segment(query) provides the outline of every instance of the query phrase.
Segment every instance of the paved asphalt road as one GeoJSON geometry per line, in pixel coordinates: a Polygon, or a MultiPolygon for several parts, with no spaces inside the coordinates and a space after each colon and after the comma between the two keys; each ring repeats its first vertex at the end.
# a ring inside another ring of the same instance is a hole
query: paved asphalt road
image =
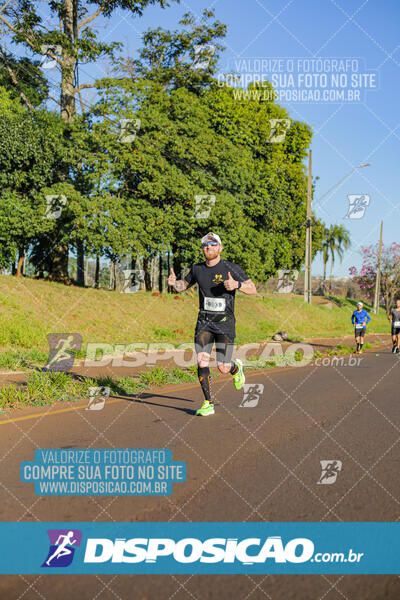
{"type": "MultiPolygon", "coordinates": [[[[239,407],[244,395],[234,390],[230,378],[219,378],[214,385],[218,403],[214,417],[196,418],[193,413],[202,401],[198,384],[171,386],[134,398],[110,399],[102,411],[85,411],[83,407],[59,405],[12,412],[13,423],[5,422],[11,415],[0,415],[0,516],[2,521],[357,521],[393,521],[399,518],[400,491],[399,486],[400,358],[382,349],[377,357],[375,353],[364,354],[359,366],[311,366],[248,374],[248,382],[265,385],[257,406],[252,408],[239,407]],[[19,482],[19,465],[22,460],[33,460],[35,448],[171,448],[174,459],[187,462],[187,483],[174,484],[172,497],[140,497],[56,498],[34,496],[33,484],[19,482]],[[320,460],[342,460],[343,467],[334,485],[319,485],[320,460]]],[[[395,600],[400,598],[400,579],[396,576],[286,576],[282,575],[192,576],[51,576],[0,576],[0,598],[7,600],[76,600],[218,600],[395,600]]]]}

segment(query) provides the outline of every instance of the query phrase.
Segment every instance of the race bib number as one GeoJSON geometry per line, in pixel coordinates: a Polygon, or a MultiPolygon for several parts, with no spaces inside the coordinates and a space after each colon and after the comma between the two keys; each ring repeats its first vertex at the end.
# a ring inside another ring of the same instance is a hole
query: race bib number
{"type": "Polygon", "coordinates": [[[359,324],[357,324],[359,323],[355,324],[355,329],[362,329],[364,328],[364,324],[363,323],[359,324]]]}
{"type": "Polygon", "coordinates": [[[394,327],[396,328],[400,328],[400,321],[394,321],[393,324],[394,327]]]}
{"type": "Polygon", "coordinates": [[[226,307],[226,299],[224,298],[215,298],[205,297],[204,300],[204,308],[206,311],[215,312],[224,312],[226,307]]]}

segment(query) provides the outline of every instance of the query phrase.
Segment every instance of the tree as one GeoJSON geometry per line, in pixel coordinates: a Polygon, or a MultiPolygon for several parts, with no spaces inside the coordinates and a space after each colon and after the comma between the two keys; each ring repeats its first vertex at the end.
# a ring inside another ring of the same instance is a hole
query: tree
{"type": "MultiPolygon", "coordinates": [[[[379,294],[379,302],[384,301],[387,316],[396,298],[400,297],[400,243],[394,242],[389,246],[382,245],[381,270],[381,278],[379,294]]],[[[361,247],[363,258],[362,266],[359,273],[354,265],[349,270],[350,275],[353,279],[360,287],[365,297],[368,301],[372,302],[374,298],[378,259],[378,253],[379,245],[375,244],[367,247],[361,247]]]]}
{"type": "Polygon", "coordinates": [[[141,79],[156,82],[161,85],[163,89],[177,89],[183,87],[192,92],[200,93],[205,88],[209,87],[213,81],[215,75],[219,54],[223,47],[217,40],[226,36],[226,25],[218,21],[209,23],[215,15],[214,10],[203,10],[201,21],[196,20],[192,14],[186,13],[179,22],[180,29],[172,31],[160,28],[154,29],[149,29],[142,37],[143,46],[139,51],[137,59],[128,58],[115,60],[116,69],[136,81],[141,79]]]}
{"type": "MultiPolygon", "coordinates": [[[[99,40],[97,32],[93,25],[94,21],[100,17],[108,18],[118,9],[127,10],[140,17],[147,6],[157,4],[164,8],[170,4],[167,0],[103,0],[86,2],[82,0],[51,0],[48,4],[51,18],[46,19],[46,26],[38,10],[42,5],[39,1],[33,2],[29,0],[17,0],[0,12],[0,20],[16,44],[20,44],[35,55],[46,55],[56,64],[61,76],[60,99],[48,96],[59,105],[62,119],[67,123],[72,123],[76,117],[76,98],[79,97],[81,112],[85,111],[82,95],[82,90],[96,86],[94,82],[79,83],[79,64],[94,62],[102,57],[115,58],[115,53],[121,47],[117,42],[106,43],[99,40]]],[[[68,282],[68,257],[69,245],[67,241],[57,248],[53,248],[54,268],[50,267],[53,279],[68,282]]],[[[12,74],[8,72],[13,84],[21,90],[23,86],[22,81],[17,76],[17,69],[12,74]]],[[[3,57],[6,56],[6,65],[10,65],[10,60],[3,51],[3,57]]],[[[63,231],[57,231],[57,237],[62,239],[63,231]]],[[[30,102],[25,94],[25,103],[29,106],[30,102]]]]}
{"type": "Polygon", "coordinates": [[[20,275],[22,262],[28,247],[41,235],[53,236],[54,220],[47,217],[48,207],[46,200],[46,194],[50,196],[61,194],[64,167],[68,154],[68,145],[63,137],[64,125],[60,118],[45,111],[37,111],[33,113],[18,110],[15,114],[0,114],[0,236],[2,240],[0,259],[3,267],[14,261],[19,252],[19,267],[16,274],[20,275]]]}
{"type": "Polygon", "coordinates": [[[322,243],[322,252],[324,268],[323,283],[323,293],[326,294],[326,277],[327,265],[330,257],[331,262],[330,273],[330,283],[332,278],[333,267],[335,259],[335,255],[337,254],[341,262],[343,257],[343,252],[349,248],[351,244],[349,232],[343,225],[332,225],[328,228],[324,228],[324,237],[322,243]]]}
{"type": "Polygon", "coordinates": [[[47,99],[49,91],[49,86],[38,65],[25,57],[15,58],[0,47],[0,86],[4,86],[9,92],[10,98],[19,98],[26,107],[33,110],[34,108],[38,107],[47,99]]]}
{"type": "MultiPolygon", "coordinates": [[[[302,161],[311,134],[305,124],[295,122],[286,142],[280,148],[267,142],[270,132],[268,119],[282,108],[256,103],[244,103],[238,106],[231,91],[215,86],[198,94],[185,88],[167,89],[154,81],[104,80],[99,88],[99,101],[93,108],[92,135],[101,142],[96,152],[85,142],[83,146],[91,149],[83,163],[82,172],[89,177],[101,177],[100,189],[118,199],[120,214],[115,213],[118,232],[130,243],[132,251],[147,259],[156,254],[165,253],[171,245],[176,273],[185,264],[202,258],[198,241],[205,231],[216,228],[222,235],[227,252],[232,259],[240,261],[253,277],[263,282],[282,266],[297,268],[303,262],[306,185],[306,177],[302,161]],[[196,195],[215,194],[216,202],[207,219],[195,219],[196,195]],[[121,143],[118,122],[122,119],[141,122],[130,143],[121,143]]],[[[321,225],[315,220],[315,252],[321,235],[321,225]]]]}
{"type": "MultiPolygon", "coordinates": [[[[114,263],[129,254],[133,262],[140,256],[149,267],[152,257],[172,254],[176,272],[191,262],[202,258],[199,240],[206,231],[214,228],[221,234],[227,255],[241,264],[252,277],[264,282],[280,268],[300,268],[304,258],[307,182],[304,161],[311,139],[311,130],[307,124],[292,120],[282,142],[271,143],[272,119],[290,119],[286,110],[262,94],[248,99],[238,99],[231,88],[220,86],[215,77],[220,38],[225,34],[225,25],[209,22],[214,13],[207,10],[200,25],[188,14],[182,21],[183,30],[170,32],[160,29],[147,31],[138,60],[130,64],[118,64],[131,77],[105,78],[96,83],[97,103],[88,111],[76,114],[75,97],[84,87],[68,80],[68,55],[75,66],[86,56],[92,61],[102,53],[113,59],[116,47],[97,45],[95,34],[91,37],[89,24],[108,7],[110,14],[115,7],[144,6],[150,2],[105,2],[89,17],[82,3],[75,2],[83,11],[72,42],[66,33],[65,21],[71,2],[51,3],[52,13],[62,15],[59,33],[41,37],[42,31],[28,3],[21,3],[24,27],[21,43],[28,44],[46,40],[62,47],[62,56],[56,56],[62,77],[61,112],[65,126],[64,137],[70,143],[68,159],[56,170],[59,180],[50,184],[68,197],[67,207],[51,229],[41,229],[31,241],[33,262],[53,279],[68,281],[68,247],[78,249],[78,273],[84,252],[108,257],[114,263]],[[198,216],[197,201],[199,197],[215,198],[207,216],[198,216]],[[199,66],[196,60],[198,45],[213,47],[213,54],[199,66]],[[127,122],[137,123],[136,131],[123,129],[127,122]]],[[[323,225],[314,217],[313,252],[320,250],[323,225]]],[[[269,82],[255,87],[257,91],[272,90],[269,82]]]]}

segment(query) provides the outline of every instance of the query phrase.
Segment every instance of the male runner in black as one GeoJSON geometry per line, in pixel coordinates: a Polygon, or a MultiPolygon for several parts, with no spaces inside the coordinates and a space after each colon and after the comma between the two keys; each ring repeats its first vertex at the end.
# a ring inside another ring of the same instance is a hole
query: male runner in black
{"type": "Polygon", "coordinates": [[[390,314],[388,318],[391,322],[392,344],[393,342],[392,353],[400,353],[399,345],[400,331],[400,299],[396,299],[396,307],[392,309],[390,314]]]}
{"type": "Polygon", "coordinates": [[[199,287],[199,312],[195,334],[195,344],[198,366],[198,375],[204,396],[204,401],[202,407],[196,411],[196,415],[203,416],[214,414],[214,400],[211,389],[211,380],[209,364],[212,347],[215,342],[217,355],[217,363],[219,371],[225,374],[229,372],[233,375],[235,389],[241,389],[245,381],[241,359],[231,360],[235,335],[235,324],[234,307],[236,288],[247,294],[256,294],[256,288],[254,284],[239,266],[229,261],[223,260],[220,256],[222,249],[221,238],[216,234],[210,232],[202,238],[201,242],[205,261],[192,266],[187,276],[182,280],[177,280],[172,268],[167,283],[180,293],[196,283],[199,287]]]}

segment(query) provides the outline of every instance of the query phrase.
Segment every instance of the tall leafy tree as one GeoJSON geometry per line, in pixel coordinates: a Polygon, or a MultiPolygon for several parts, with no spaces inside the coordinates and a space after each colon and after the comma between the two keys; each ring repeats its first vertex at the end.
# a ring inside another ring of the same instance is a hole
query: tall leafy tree
{"type": "MultiPolygon", "coordinates": [[[[36,56],[46,54],[58,67],[61,79],[59,99],[51,97],[59,106],[62,119],[67,123],[72,123],[76,117],[77,111],[76,103],[78,97],[83,111],[85,107],[81,95],[83,90],[95,86],[94,82],[80,82],[79,64],[93,63],[104,57],[113,58],[120,45],[116,42],[106,42],[99,39],[98,32],[94,26],[97,19],[104,18],[108,19],[119,9],[125,10],[135,16],[141,16],[146,7],[154,4],[164,7],[169,5],[168,0],[101,0],[97,1],[71,0],[52,0],[47,4],[50,15],[45,24],[39,8],[43,8],[43,2],[28,0],[15,0],[0,13],[0,21],[15,43],[22,45],[36,56]]],[[[53,278],[63,281],[68,281],[68,243],[64,243],[54,250],[54,267],[52,271],[53,278]]],[[[16,70],[14,70],[15,86],[22,88],[22,81],[18,79],[16,70]]],[[[62,231],[57,231],[57,238],[64,238],[62,231]]]]}
{"type": "MultiPolygon", "coordinates": [[[[127,84],[132,90],[141,77],[155,83],[150,94],[134,101],[122,92],[116,92],[110,104],[131,118],[142,116],[141,127],[128,169],[122,168],[121,177],[136,194],[144,191],[166,210],[173,208],[173,234],[171,243],[176,271],[185,262],[199,258],[197,238],[203,234],[205,229],[216,228],[223,233],[227,251],[235,258],[242,261],[255,277],[264,280],[282,266],[299,268],[304,258],[306,179],[303,161],[311,139],[311,131],[305,123],[293,122],[283,144],[270,143],[271,131],[270,119],[289,118],[287,112],[272,101],[264,101],[262,93],[258,99],[238,101],[231,89],[218,87],[215,77],[217,58],[221,47],[217,40],[225,35],[224,26],[217,22],[211,23],[212,11],[205,11],[200,27],[190,15],[185,15],[179,31],[151,30],[144,35],[142,49],[137,60],[120,63],[120,68],[131,76],[127,84]],[[194,219],[196,195],[215,196],[216,202],[208,219],[194,219]],[[199,45],[212,50],[200,69],[196,65],[195,53],[199,45]]],[[[314,253],[319,250],[322,238],[322,225],[314,218],[313,241],[314,253]]],[[[107,114],[110,107],[104,103],[101,109],[107,114]]],[[[110,80],[109,101],[113,94],[110,80]]]]}
{"type": "Polygon", "coordinates": [[[10,261],[14,262],[18,252],[19,260],[17,274],[20,274],[22,261],[29,246],[36,242],[40,234],[52,237],[56,220],[47,218],[49,212],[46,195],[59,195],[64,189],[63,179],[68,158],[68,145],[64,139],[64,124],[60,118],[45,111],[30,112],[18,110],[13,114],[0,114],[0,235],[2,239],[1,258],[2,266],[6,266],[10,261]]]}
{"type": "Polygon", "coordinates": [[[32,110],[42,104],[48,98],[49,88],[48,83],[37,63],[32,61],[26,57],[15,58],[0,46],[0,86],[7,88],[11,97],[20,99],[23,105],[32,110]]]}

